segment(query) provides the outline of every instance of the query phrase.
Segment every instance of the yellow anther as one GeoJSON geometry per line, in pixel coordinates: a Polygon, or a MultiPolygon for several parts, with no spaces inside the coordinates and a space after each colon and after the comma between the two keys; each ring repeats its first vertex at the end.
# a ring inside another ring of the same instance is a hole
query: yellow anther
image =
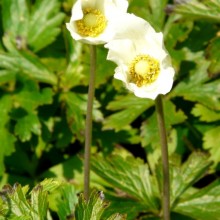
{"type": "Polygon", "coordinates": [[[149,84],[155,81],[157,78],[159,74],[160,70],[160,65],[158,60],[148,55],[137,55],[134,60],[131,62],[129,70],[130,76],[130,81],[134,83],[139,87],[149,84]]]}
{"type": "Polygon", "coordinates": [[[80,20],[77,20],[76,22],[76,26],[79,34],[83,36],[97,37],[99,35],[105,30],[107,23],[107,21],[105,17],[100,10],[89,8],[87,8],[83,10],[84,17],[80,20]]]}

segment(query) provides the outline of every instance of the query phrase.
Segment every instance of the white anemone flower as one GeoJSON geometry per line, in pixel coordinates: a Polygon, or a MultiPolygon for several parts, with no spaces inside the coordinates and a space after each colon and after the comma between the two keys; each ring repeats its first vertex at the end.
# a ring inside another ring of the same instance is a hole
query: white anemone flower
{"type": "Polygon", "coordinates": [[[150,24],[144,20],[132,14],[127,14],[119,20],[125,25],[119,25],[120,29],[116,30],[116,34],[113,40],[106,44],[105,47],[109,49],[107,59],[115,62],[118,66],[115,70],[114,77],[124,82],[127,89],[134,93],[137,97],[155,99],[160,94],[166,94],[171,90],[173,83],[174,72],[169,55],[166,50],[163,43],[163,37],[162,33],[156,33],[150,24]]]}
{"type": "Polygon", "coordinates": [[[78,40],[85,43],[92,44],[103,44],[107,42],[114,37],[115,30],[115,26],[121,14],[126,13],[128,6],[127,0],[77,0],[72,9],[72,15],[69,23],[66,24],[67,29],[69,30],[73,39],[78,40]]]}

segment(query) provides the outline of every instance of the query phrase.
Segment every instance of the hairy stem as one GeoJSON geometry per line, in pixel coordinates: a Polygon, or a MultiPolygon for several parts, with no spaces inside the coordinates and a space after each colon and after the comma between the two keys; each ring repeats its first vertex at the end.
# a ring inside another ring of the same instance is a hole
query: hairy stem
{"type": "Polygon", "coordinates": [[[159,94],[155,101],[156,107],[157,116],[158,126],[159,130],[161,147],[162,159],[163,179],[163,196],[162,200],[163,214],[163,219],[166,220],[170,220],[170,192],[169,173],[169,169],[168,150],[167,140],[166,131],[164,118],[163,105],[162,100],[162,96],[160,95],[159,94]]]}
{"type": "Polygon", "coordinates": [[[84,196],[87,201],[89,198],[90,178],[90,158],[91,152],[92,132],[92,118],[93,102],[95,91],[95,83],[96,63],[96,47],[92,45],[90,47],[90,76],[88,94],[87,111],[86,115],[85,134],[85,144],[84,163],[84,196]]]}

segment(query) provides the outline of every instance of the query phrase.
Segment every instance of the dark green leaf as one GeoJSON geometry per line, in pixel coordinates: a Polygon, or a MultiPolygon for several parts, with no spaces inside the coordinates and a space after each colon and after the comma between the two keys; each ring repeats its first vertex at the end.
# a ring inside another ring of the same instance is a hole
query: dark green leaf
{"type": "Polygon", "coordinates": [[[165,16],[165,8],[168,1],[166,0],[153,0],[145,1],[141,0],[137,0],[135,1],[131,1],[130,6],[130,10],[138,16],[139,16],[145,19],[152,24],[154,28],[158,31],[161,31],[163,27],[165,16]]]}

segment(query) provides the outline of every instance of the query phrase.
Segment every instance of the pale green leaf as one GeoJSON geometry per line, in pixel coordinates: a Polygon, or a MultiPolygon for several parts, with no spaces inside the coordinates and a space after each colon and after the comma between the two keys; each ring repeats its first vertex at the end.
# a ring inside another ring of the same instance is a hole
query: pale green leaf
{"type": "Polygon", "coordinates": [[[23,142],[30,140],[32,133],[38,135],[42,134],[41,133],[41,125],[39,120],[36,114],[29,114],[17,120],[17,122],[15,126],[15,134],[19,136],[20,140],[23,142]]]}
{"type": "Polygon", "coordinates": [[[218,111],[216,111],[210,108],[200,104],[196,104],[192,111],[192,114],[197,117],[199,117],[200,120],[206,122],[211,122],[215,121],[220,120],[220,112],[218,111]]]}
{"type": "Polygon", "coordinates": [[[65,220],[69,217],[67,216],[72,216],[74,212],[76,203],[77,203],[78,199],[77,195],[76,194],[74,186],[71,184],[66,184],[62,186],[61,191],[61,198],[57,199],[56,204],[58,211],[57,209],[57,213],[58,215],[60,220],[65,220]]]}
{"type": "Polygon", "coordinates": [[[45,190],[43,193],[43,187],[41,185],[37,185],[31,192],[31,205],[33,209],[31,217],[33,218],[31,219],[45,220],[47,215],[48,205],[47,197],[47,193],[45,190]]]}
{"type": "Polygon", "coordinates": [[[119,110],[118,112],[114,113],[106,118],[104,122],[104,129],[111,129],[113,128],[117,130],[120,130],[124,128],[129,125],[139,116],[146,110],[151,107],[153,104],[152,100],[138,98],[133,95],[128,94],[130,95],[125,96],[121,96],[119,97],[115,100],[109,103],[107,107],[108,110],[119,110]]]}
{"type": "Polygon", "coordinates": [[[64,14],[59,11],[60,7],[60,1],[56,0],[49,0],[51,1],[43,0],[37,0],[34,5],[31,12],[29,28],[28,33],[28,42],[35,52],[38,51],[53,42],[60,32],[61,30],[60,25],[64,18],[64,14]]]}
{"type": "Polygon", "coordinates": [[[219,220],[220,212],[219,206],[220,206],[220,181],[216,181],[211,184],[188,197],[183,200],[180,200],[176,207],[175,206],[174,211],[185,215],[191,217],[195,219],[204,220],[210,219],[211,220],[219,220]]]}
{"type": "Polygon", "coordinates": [[[53,42],[60,32],[61,30],[60,25],[64,17],[63,13],[59,12],[60,6],[60,2],[57,0],[50,0],[49,2],[46,0],[37,0],[34,5],[31,11],[27,5],[27,0],[3,0],[2,4],[3,8],[3,25],[5,33],[9,36],[12,41],[17,44],[18,49],[22,48],[26,49],[27,45],[28,45],[36,52],[53,42]]]}
{"type": "Polygon", "coordinates": [[[24,84],[24,88],[17,94],[13,97],[16,106],[22,107],[24,109],[28,112],[33,113],[34,110],[38,107],[45,104],[50,104],[52,101],[52,90],[49,88],[44,88],[40,92],[36,83],[32,81],[26,81],[24,84]]]}
{"type": "MultiPolygon", "coordinates": [[[[75,219],[78,220],[89,220],[87,219],[94,220],[99,220],[103,219],[101,217],[103,213],[108,206],[109,204],[104,200],[102,191],[99,191],[93,190],[90,195],[88,202],[87,203],[82,193],[79,197],[79,200],[77,206],[76,204],[75,213],[75,219]]],[[[119,214],[114,214],[107,219],[108,220],[124,220],[125,218],[119,214]]]]}
{"type": "Polygon", "coordinates": [[[14,54],[4,53],[0,52],[0,68],[2,68],[8,71],[14,72],[17,73],[22,73],[29,77],[39,81],[51,84],[56,84],[57,80],[56,76],[52,73],[42,64],[38,58],[30,54],[24,52],[20,52],[16,54],[14,54]]]}
{"type": "Polygon", "coordinates": [[[210,153],[210,160],[214,161],[214,164],[217,165],[220,161],[220,130],[220,126],[215,126],[217,127],[212,128],[209,130],[205,132],[203,139],[203,148],[209,151],[210,153]]]}
{"type": "Polygon", "coordinates": [[[29,12],[27,7],[26,0],[2,0],[2,10],[3,26],[5,33],[7,33],[12,39],[15,43],[17,37],[27,37],[27,34],[29,22],[29,12]]]}
{"type": "Polygon", "coordinates": [[[193,70],[191,75],[187,81],[181,81],[172,91],[171,96],[181,96],[185,99],[190,101],[197,102],[206,106],[213,106],[211,107],[217,110],[220,109],[219,101],[220,95],[220,80],[216,80],[211,82],[206,82],[209,80],[207,72],[208,66],[209,66],[209,62],[205,61],[201,59],[201,60],[198,61],[197,67],[193,70]]]}
{"type": "Polygon", "coordinates": [[[113,186],[125,192],[134,198],[139,200],[141,202],[146,204],[146,210],[151,211],[158,211],[158,190],[157,185],[154,178],[150,175],[148,165],[143,163],[140,159],[135,159],[132,157],[128,157],[125,159],[120,156],[115,155],[107,158],[103,158],[96,155],[92,160],[91,165],[92,170],[98,175],[108,182],[113,186]]]}
{"type": "Polygon", "coordinates": [[[175,12],[180,14],[190,19],[205,20],[207,21],[218,22],[219,24],[220,20],[219,16],[220,10],[220,1],[218,0],[205,0],[202,2],[198,0],[190,0],[185,3],[176,5],[174,9],[175,12]]]}
{"type": "Polygon", "coordinates": [[[185,163],[180,167],[174,166],[176,165],[171,165],[170,174],[171,172],[171,204],[174,206],[178,201],[181,197],[182,194],[197,181],[201,178],[202,178],[205,173],[209,167],[210,167],[211,163],[207,156],[203,154],[199,153],[194,153],[189,156],[189,157],[185,163]]]}
{"type": "Polygon", "coordinates": [[[220,53],[219,49],[220,45],[220,40],[219,36],[214,39],[213,39],[209,45],[206,50],[206,56],[210,62],[211,62],[208,70],[211,77],[215,78],[215,77],[219,75],[220,69],[220,53]]]}
{"type": "Polygon", "coordinates": [[[47,215],[48,209],[48,203],[47,196],[49,192],[50,194],[61,185],[61,183],[52,179],[46,179],[33,188],[31,192],[29,192],[29,187],[27,186],[22,187],[21,185],[16,183],[13,187],[7,185],[3,187],[3,191],[0,198],[2,205],[1,209],[3,216],[7,217],[7,219],[24,219],[33,220],[37,219],[41,220],[45,220],[47,215]]]}

